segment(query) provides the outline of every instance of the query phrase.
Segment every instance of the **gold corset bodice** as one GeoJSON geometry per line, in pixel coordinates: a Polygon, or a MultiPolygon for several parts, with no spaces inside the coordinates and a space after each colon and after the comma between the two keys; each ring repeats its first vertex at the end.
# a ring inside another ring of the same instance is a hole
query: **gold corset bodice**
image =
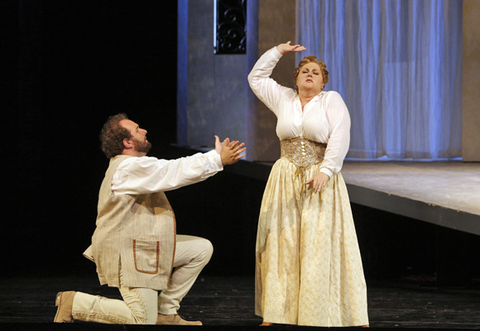
{"type": "Polygon", "coordinates": [[[306,169],[313,164],[321,163],[323,160],[326,148],[326,144],[315,142],[304,138],[298,137],[294,137],[296,138],[285,139],[281,141],[281,157],[285,157],[293,163],[300,168],[306,169]]]}

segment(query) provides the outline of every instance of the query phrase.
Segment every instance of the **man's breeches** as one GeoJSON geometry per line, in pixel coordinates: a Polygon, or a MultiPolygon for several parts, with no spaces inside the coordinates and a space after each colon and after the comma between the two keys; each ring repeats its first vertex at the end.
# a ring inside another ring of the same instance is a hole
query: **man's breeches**
{"type": "Polygon", "coordinates": [[[155,324],[159,313],[168,315],[177,313],[182,300],[191,288],[201,271],[211,258],[213,251],[213,246],[207,239],[184,235],[177,235],[176,251],[174,261],[174,270],[171,277],[169,287],[158,294],[158,291],[152,289],[136,288],[120,286],[120,290],[123,300],[110,299],[79,292],[75,296],[73,304],[73,318],[77,320],[114,324],[155,324]]]}

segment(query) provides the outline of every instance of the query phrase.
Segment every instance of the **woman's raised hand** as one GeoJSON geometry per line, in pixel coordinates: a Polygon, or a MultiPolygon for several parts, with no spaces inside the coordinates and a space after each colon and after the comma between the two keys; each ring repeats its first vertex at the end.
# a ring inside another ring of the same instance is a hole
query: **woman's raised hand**
{"type": "Polygon", "coordinates": [[[297,44],[295,45],[290,45],[291,41],[288,41],[288,42],[280,44],[277,46],[277,50],[283,55],[284,55],[291,52],[300,52],[305,50],[306,48],[303,46],[297,44]]]}

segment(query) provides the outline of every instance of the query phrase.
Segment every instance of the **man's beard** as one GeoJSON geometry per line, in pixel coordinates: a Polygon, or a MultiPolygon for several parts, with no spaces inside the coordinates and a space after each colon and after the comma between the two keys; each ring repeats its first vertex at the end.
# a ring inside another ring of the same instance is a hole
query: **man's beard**
{"type": "Polygon", "coordinates": [[[141,142],[139,141],[135,140],[133,141],[135,148],[135,149],[137,152],[148,153],[152,146],[152,144],[148,141],[141,142]]]}

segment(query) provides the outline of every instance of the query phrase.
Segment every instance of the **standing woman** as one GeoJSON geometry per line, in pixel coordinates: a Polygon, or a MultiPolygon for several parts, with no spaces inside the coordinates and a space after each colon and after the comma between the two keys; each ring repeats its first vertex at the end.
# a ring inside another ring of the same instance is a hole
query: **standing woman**
{"type": "Polygon", "coordinates": [[[259,219],[256,249],[256,286],[255,313],[263,318],[265,326],[274,323],[314,326],[368,326],[366,287],[361,259],[347,190],[340,171],[349,146],[350,132],[350,119],[348,110],[341,96],[335,91],[322,91],[328,80],[328,72],[324,63],[311,56],[303,58],[294,73],[296,89],[286,88],[269,77],[280,58],[287,53],[304,51],[305,47],[288,42],[274,47],[261,56],[248,76],[250,86],[256,95],[277,117],[276,132],[281,142],[281,158],[273,165],[264,193],[259,219]]]}

